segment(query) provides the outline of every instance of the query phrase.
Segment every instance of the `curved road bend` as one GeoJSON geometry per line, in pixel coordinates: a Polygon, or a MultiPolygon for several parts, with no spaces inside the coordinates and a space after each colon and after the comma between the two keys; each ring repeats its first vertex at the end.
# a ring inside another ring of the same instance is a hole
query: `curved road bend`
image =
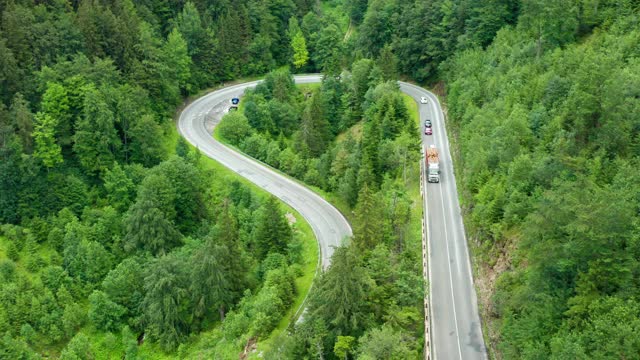
{"type": "MultiPolygon", "coordinates": [[[[298,183],[276,172],[272,169],[255,160],[242,155],[214,139],[205,127],[205,119],[209,120],[213,119],[214,125],[218,123],[229,106],[231,98],[241,96],[245,89],[255,87],[259,81],[254,81],[224,88],[210,93],[198,99],[185,108],[180,115],[178,123],[178,129],[181,135],[192,144],[200,149],[202,153],[218,162],[269,192],[299,212],[311,226],[318,241],[321,252],[321,260],[323,269],[328,268],[335,247],[339,246],[344,238],[352,235],[351,227],[342,214],[330,204],[315,193],[298,183]]],[[[295,76],[296,83],[313,83],[321,81],[322,75],[295,76]]]]}
{"type": "MultiPolygon", "coordinates": [[[[429,240],[429,268],[432,323],[432,353],[434,359],[486,359],[486,351],[484,346],[464,229],[462,221],[442,110],[436,96],[417,86],[400,82],[400,89],[417,100],[426,95],[430,100],[429,104],[420,105],[420,122],[429,117],[434,123],[434,136],[422,136],[423,146],[434,144],[439,148],[441,163],[441,183],[425,185],[427,211],[430,215],[426,219],[429,240]]],[[[199,148],[201,152],[268,191],[300,212],[310,224],[319,242],[323,269],[329,266],[334,246],[340,245],[343,238],[352,234],[351,228],[342,214],[319,196],[298,183],[281,175],[260,163],[236,152],[214,139],[205,126],[205,119],[212,119],[215,127],[228,107],[230,98],[241,96],[246,88],[256,87],[258,80],[225,88],[208,94],[190,104],[180,115],[178,126],[179,131],[186,140],[199,148]]],[[[296,83],[312,83],[321,81],[321,75],[295,76],[296,83]]]]}
{"type": "Polygon", "coordinates": [[[424,89],[411,84],[400,82],[400,89],[418,102],[423,146],[435,145],[439,153],[441,177],[439,183],[425,183],[425,217],[429,247],[429,272],[432,336],[432,353],[434,359],[487,359],[482,332],[465,233],[459,203],[443,112],[437,97],[424,89]],[[424,119],[432,119],[433,136],[424,135],[424,119]],[[428,104],[420,104],[419,99],[425,95],[429,100],[428,104]]]}

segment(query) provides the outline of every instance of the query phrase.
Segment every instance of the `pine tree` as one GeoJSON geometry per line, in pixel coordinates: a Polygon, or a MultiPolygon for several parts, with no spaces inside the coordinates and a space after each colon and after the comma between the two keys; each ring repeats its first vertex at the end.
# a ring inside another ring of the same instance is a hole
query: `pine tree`
{"type": "Polygon", "coordinates": [[[17,130],[17,134],[22,141],[23,148],[26,153],[31,153],[33,149],[33,140],[32,135],[34,128],[34,122],[33,115],[29,109],[29,104],[19,92],[13,98],[10,110],[15,122],[15,126],[17,130]]]}
{"type": "Polygon", "coordinates": [[[125,250],[129,252],[140,250],[145,250],[155,255],[162,255],[181,243],[181,235],[175,228],[172,222],[168,220],[164,214],[149,200],[137,201],[131,209],[129,214],[125,220],[126,233],[125,238],[125,250]]]}
{"type": "Polygon", "coordinates": [[[365,320],[367,316],[366,299],[370,281],[361,265],[356,254],[350,248],[342,246],[335,249],[332,259],[332,264],[320,279],[317,289],[310,303],[309,312],[312,318],[318,317],[323,320],[334,334],[341,335],[355,334],[366,326],[365,320]]]}
{"type": "Polygon", "coordinates": [[[269,197],[259,211],[256,227],[254,231],[254,237],[255,249],[259,259],[263,259],[270,251],[286,254],[287,244],[290,240],[292,235],[292,231],[279,206],[278,201],[275,197],[269,197]]]}
{"type": "MultiPolygon", "coordinates": [[[[188,53],[187,43],[186,42],[177,28],[174,28],[169,35],[164,46],[162,51],[163,55],[163,60],[165,67],[168,71],[167,85],[170,87],[169,83],[173,83],[177,85],[177,89],[182,90],[182,94],[185,95],[190,92],[189,85],[189,81],[191,76],[190,69],[192,62],[191,58],[188,53]]],[[[179,92],[174,99],[170,99],[177,103],[179,100],[179,92]]]]}
{"type": "Polygon", "coordinates": [[[236,280],[231,278],[225,263],[232,259],[224,246],[215,244],[214,240],[209,238],[201,248],[194,254],[190,288],[194,304],[194,312],[196,316],[201,318],[206,316],[211,309],[217,309],[220,316],[220,321],[224,320],[225,313],[226,309],[230,307],[232,298],[232,283],[236,280]]]}
{"type": "Polygon", "coordinates": [[[291,44],[293,51],[293,63],[295,67],[299,69],[304,66],[308,62],[309,58],[309,53],[306,47],[306,41],[300,30],[293,38],[291,44]]]}
{"type": "Polygon", "coordinates": [[[67,91],[61,84],[50,82],[47,85],[47,89],[43,95],[41,105],[42,112],[52,117],[56,122],[55,130],[57,138],[59,139],[58,143],[62,146],[68,146],[72,144],[73,125],[69,99],[67,91]]]}
{"type": "Polygon", "coordinates": [[[358,196],[358,202],[354,211],[356,218],[354,229],[354,235],[353,242],[360,251],[365,251],[373,249],[376,245],[380,243],[384,240],[385,232],[385,224],[388,220],[384,218],[384,209],[379,199],[377,194],[372,191],[369,186],[365,183],[358,196]]]}
{"type": "Polygon", "coordinates": [[[316,157],[321,155],[325,150],[328,144],[331,134],[330,125],[324,113],[321,93],[315,90],[303,113],[301,127],[301,140],[309,151],[311,156],[316,157]]]}
{"type": "MultiPolygon", "coordinates": [[[[209,235],[217,240],[219,244],[226,249],[228,256],[226,263],[226,270],[230,279],[233,279],[230,288],[233,293],[234,299],[239,298],[247,287],[246,274],[248,270],[248,266],[245,259],[245,253],[240,238],[240,231],[232,203],[229,199],[225,199],[222,204],[220,213],[218,216],[216,225],[213,230],[213,233],[209,235]]],[[[250,197],[250,192],[245,193],[250,197]]]]}
{"type": "Polygon", "coordinates": [[[60,146],[55,142],[55,129],[57,125],[56,120],[47,114],[43,113],[36,113],[36,126],[33,134],[35,141],[35,146],[34,157],[39,158],[46,168],[51,168],[63,162],[60,146]]]}
{"type": "Polygon", "coordinates": [[[83,114],[76,124],[75,144],[73,148],[80,161],[81,164],[85,169],[94,174],[108,169],[114,162],[121,146],[121,143],[116,131],[114,115],[109,107],[103,94],[97,90],[89,88],[85,94],[83,114]]]}
{"type": "Polygon", "coordinates": [[[390,45],[386,45],[382,50],[378,59],[378,65],[383,75],[383,80],[388,81],[395,81],[398,77],[398,59],[393,52],[390,45]]]}
{"type": "Polygon", "coordinates": [[[186,287],[189,283],[184,261],[180,261],[171,255],[161,257],[155,261],[149,269],[144,281],[144,286],[146,295],[142,305],[145,317],[146,328],[151,339],[157,339],[164,350],[169,351],[175,350],[179,343],[183,340],[189,329],[184,310],[189,308],[188,299],[188,292],[186,287]]]}

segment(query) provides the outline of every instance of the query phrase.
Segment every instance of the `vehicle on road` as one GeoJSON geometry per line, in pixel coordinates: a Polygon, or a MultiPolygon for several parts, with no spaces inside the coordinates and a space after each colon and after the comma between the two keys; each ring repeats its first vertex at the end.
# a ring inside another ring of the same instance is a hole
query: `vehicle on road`
{"type": "Polygon", "coordinates": [[[439,157],[438,152],[435,146],[436,145],[432,145],[427,149],[425,158],[428,178],[428,182],[433,183],[439,183],[440,179],[439,161],[439,157]]]}
{"type": "Polygon", "coordinates": [[[428,102],[428,101],[427,97],[423,96],[422,96],[420,100],[420,103],[423,104],[427,104],[428,102]]]}
{"type": "Polygon", "coordinates": [[[432,123],[430,119],[426,119],[425,122],[425,126],[426,128],[430,128],[432,127],[432,123]]]}
{"type": "Polygon", "coordinates": [[[236,97],[235,97],[231,99],[231,105],[229,109],[229,113],[231,111],[236,111],[238,110],[238,106],[240,99],[236,97]]]}
{"type": "Polygon", "coordinates": [[[425,127],[425,131],[424,134],[427,135],[432,135],[432,128],[430,127],[425,127]]]}

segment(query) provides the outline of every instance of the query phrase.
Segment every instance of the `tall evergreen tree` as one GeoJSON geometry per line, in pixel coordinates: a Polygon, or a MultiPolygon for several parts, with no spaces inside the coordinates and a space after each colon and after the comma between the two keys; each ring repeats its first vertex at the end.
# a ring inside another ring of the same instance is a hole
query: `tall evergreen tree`
{"type": "Polygon", "coordinates": [[[358,335],[361,330],[365,328],[367,319],[366,298],[370,281],[366,273],[359,263],[358,257],[350,248],[342,246],[335,249],[332,259],[332,264],[321,277],[315,293],[310,302],[309,310],[310,316],[321,318],[334,334],[343,336],[352,335],[358,335]]]}
{"type": "Polygon", "coordinates": [[[95,174],[109,168],[116,160],[121,143],[116,131],[114,115],[106,102],[103,94],[95,88],[89,88],[85,94],[83,114],[76,124],[75,144],[73,148],[80,161],[81,165],[91,173],[95,174]]]}
{"type": "Polygon", "coordinates": [[[256,221],[256,227],[253,234],[255,248],[258,258],[262,259],[270,252],[286,253],[287,244],[291,239],[292,235],[292,231],[285,218],[275,197],[269,197],[259,211],[256,221]]]}
{"type": "Polygon", "coordinates": [[[51,82],[47,84],[47,89],[43,95],[41,106],[42,112],[43,112],[53,118],[56,122],[56,126],[55,130],[58,143],[62,146],[68,146],[72,144],[73,126],[73,120],[68,95],[65,87],[60,84],[51,82]]]}
{"type": "MultiPolygon", "coordinates": [[[[225,262],[225,271],[228,275],[228,278],[232,280],[229,287],[232,292],[232,300],[239,298],[247,285],[246,275],[248,270],[248,266],[246,262],[244,248],[241,243],[239,226],[234,211],[233,206],[230,200],[224,199],[221,207],[221,211],[218,216],[216,225],[209,236],[217,241],[220,246],[224,247],[228,258],[225,262]]],[[[283,227],[283,232],[286,232],[283,227]]]]}
{"type": "Polygon", "coordinates": [[[385,217],[383,205],[380,200],[378,194],[374,193],[367,183],[364,184],[358,195],[358,202],[354,210],[356,218],[353,241],[355,246],[362,252],[373,249],[377,245],[382,243],[385,237],[385,225],[388,221],[385,217]]]}
{"type": "Polygon", "coordinates": [[[30,110],[28,102],[24,98],[19,92],[13,98],[10,110],[15,123],[16,133],[22,141],[23,148],[26,153],[31,153],[33,149],[33,139],[32,135],[34,128],[34,122],[33,115],[30,110]]]}
{"type": "Polygon", "coordinates": [[[321,92],[315,90],[303,113],[300,131],[300,136],[301,140],[309,152],[311,156],[316,157],[322,154],[328,145],[331,133],[330,125],[325,115],[321,92]]]}
{"type": "Polygon", "coordinates": [[[214,239],[209,238],[201,248],[196,251],[193,257],[193,262],[194,266],[192,270],[191,281],[189,289],[194,303],[194,312],[196,316],[201,318],[207,316],[211,310],[217,309],[220,317],[220,321],[224,320],[225,312],[230,306],[232,298],[232,284],[235,280],[229,275],[231,275],[226,268],[225,263],[230,260],[229,253],[224,246],[216,244],[214,239]]]}
{"type": "Polygon", "coordinates": [[[38,113],[35,118],[36,123],[33,135],[35,143],[34,157],[40,159],[46,168],[51,168],[63,162],[63,159],[60,146],[55,142],[55,129],[58,122],[46,113],[38,113]]]}
{"type": "Polygon", "coordinates": [[[126,234],[124,239],[125,243],[125,251],[132,252],[142,250],[148,251],[155,255],[161,255],[165,254],[174,247],[180,244],[181,240],[181,235],[175,228],[173,222],[169,220],[163,212],[157,208],[153,201],[144,199],[138,201],[133,205],[125,219],[126,234]]]}
{"type": "Polygon", "coordinates": [[[144,309],[146,330],[150,338],[158,340],[165,352],[175,350],[184,339],[188,329],[185,311],[189,309],[188,291],[187,287],[189,283],[185,263],[172,255],[168,255],[155,260],[150,267],[144,280],[145,296],[142,307],[144,309]]]}
{"type": "Polygon", "coordinates": [[[167,81],[175,84],[176,89],[182,92],[176,94],[173,100],[174,105],[179,103],[180,95],[186,95],[190,93],[189,84],[191,74],[190,71],[192,60],[188,53],[188,49],[187,44],[182,35],[175,27],[169,35],[163,47],[163,55],[164,67],[168,72],[168,77],[167,81]]]}
{"type": "Polygon", "coordinates": [[[306,46],[306,42],[304,37],[301,31],[298,31],[293,37],[291,41],[291,45],[293,52],[293,63],[295,67],[299,69],[304,66],[308,62],[309,58],[309,53],[306,46]]]}

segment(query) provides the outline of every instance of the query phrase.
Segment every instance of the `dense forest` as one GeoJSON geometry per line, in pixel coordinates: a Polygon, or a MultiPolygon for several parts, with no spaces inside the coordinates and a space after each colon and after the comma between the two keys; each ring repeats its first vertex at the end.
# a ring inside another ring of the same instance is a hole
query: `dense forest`
{"type": "MultiPolygon", "coordinates": [[[[454,135],[456,166],[467,227],[477,269],[477,279],[491,356],[498,358],[637,358],[640,344],[634,335],[639,329],[640,156],[639,4],[636,1],[453,1],[402,3],[393,1],[345,1],[352,23],[358,25],[355,35],[342,44],[355,58],[343,58],[350,71],[339,81],[327,78],[301,111],[299,130],[274,134],[270,123],[255,123],[256,113],[263,119],[272,118],[275,129],[288,128],[272,115],[273,101],[262,89],[248,94],[243,122],[247,137],[235,142],[244,151],[304,181],[336,194],[351,206],[363,199],[350,190],[337,168],[321,165],[328,159],[337,159],[343,146],[355,143],[356,160],[352,183],[362,190],[362,169],[367,167],[366,142],[378,124],[373,88],[361,107],[352,107],[360,71],[372,65],[375,70],[367,76],[374,85],[377,79],[393,78],[398,74],[418,81],[442,81],[444,86],[438,86],[448,105],[449,129],[454,135]],[[362,141],[347,138],[325,146],[327,138],[353,124],[362,132],[362,141]],[[329,123],[314,122],[307,111],[319,94],[326,105],[313,112],[329,114],[329,123]],[[348,85],[340,101],[332,95],[341,89],[331,84],[342,83],[348,85]],[[363,119],[362,129],[353,120],[363,119]]],[[[316,356],[309,338],[313,331],[299,330],[292,354],[316,356]]],[[[341,334],[358,332],[329,326],[328,337],[337,336],[334,356],[346,357],[350,348],[341,334]]],[[[381,144],[400,137],[383,135],[377,143],[380,153],[387,149],[381,144]]],[[[384,174],[383,160],[398,158],[379,155],[376,174],[384,174]]],[[[361,344],[381,333],[374,329],[357,340],[361,344]]],[[[379,354],[349,353],[360,358],[385,358],[379,354]]],[[[370,245],[385,242],[369,233],[370,245]]],[[[358,243],[358,218],[355,225],[354,245],[358,243]]]]}
{"type": "MultiPolygon", "coordinates": [[[[198,350],[198,334],[204,331],[212,338],[221,335],[220,322],[225,319],[225,344],[217,355],[235,359],[249,338],[267,337],[291,307],[297,292],[295,281],[307,260],[302,257],[301,231],[286,218],[277,200],[265,197],[225,175],[209,170],[199,154],[180,139],[175,145],[172,115],[186,96],[241,76],[258,75],[292,60],[288,21],[320,21],[321,11],[302,1],[248,1],[241,4],[196,2],[62,1],[0,1],[0,44],[0,340],[0,358],[15,359],[58,357],[63,359],[128,358],[154,356],[186,357],[198,350]]],[[[327,16],[329,22],[344,26],[340,19],[327,16]]]]}
{"type": "Polygon", "coordinates": [[[416,80],[442,81],[452,139],[455,144],[456,170],[470,240],[477,269],[476,279],[492,357],[510,359],[545,359],[638,358],[640,343],[635,335],[640,328],[639,316],[640,234],[640,82],[638,62],[640,55],[640,4],[636,1],[442,1],[403,3],[391,1],[372,1],[355,12],[362,21],[358,40],[373,57],[388,50],[397,56],[400,73],[416,80]]]}
{"type": "Polygon", "coordinates": [[[266,357],[300,358],[311,357],[344,358],[350,355],[366,358],[382,359],[393,353],[399,359],[420,358],[424,336],[422,300],[424,293],[421,275],[419,176],[420,142],[416,117],[412,116],[396,84],[385,80],[384,72],[373,60],[361,59],[340,78],[326,77],[319,87],[302,91],[295,87],[291,74],[283,70],[270,73],[255,89],[246,91],[243,101],[243,112],[231,112],[223,118],[219,130],[221,136],[244,152],[280,170],[328,193],[345,206],[344,213],[351,214],[354,234],[352,240],[336,250],[329,268],[320,278],[312,291],[304,322],[296,326],[293,333],[283,344],[266,357]]]}
{"type": "Polygon", "coordinates": [[[448,65],[447,79],[451,126],[456,131],[459,154],[458,180],[463,184],[470,234],[479,247],[479,259],[486,268],[481,277],[493,272],[502,272],[491,288],[484,315],[492,324],[491,336],[498,354],[505,358],[537,359],[638,358],[640,343],[635,335],[639,329],[640,258],[640,86],[638,9],[615,4],[595,8],[563,8],[564,17],[547,11],[543,20],[534,8],[523,8],[518,26],[501,29],[488,49],[458,53],[448,65]],[[542,33],[532,31],[531,24],[541,24],[542,33]],[[600,25],[592,34],[585,30],[600,25]]]}
{"type": "Polygon", "coordinates": [[[290,307],[297,290],[294,281],[302,266],[300,232],[287,221],[277,202],[203,165],[202,157],[181,140],[175,146],[172,116],[186,97],[233,79],[269,74],[264,83],[245,95],[241,113],[232,114],[221,124],[220,135],[239,149],[320,190],[350,214],[355,238],[336,250],[332,266],[317,279],[309,299],[306,318],[265,355],[271,358],[407,359],[419,357],[422,350],[420,251],[411,218],[416,217],[417,129],[410,107],[391,80],[402,78],[436,86],[446,105],[457,175],[491,357],[511,359],[636,358],[640,352],[640,283],[640,122],[639,3],[635,0],[433,0],[329,0],[164,1],[160,0],[6,0],[0,4],[0,358],[19,359],[54,357],[69,359],[162,357],[181,358],[200,356],[236,358],[248,340],[268,336],[290,307]],[[302,91],[294,86],[289,72],[325,72],[323,84],[302,91]],[[135,342],[144,333],[144,347],[135,342]]]}

